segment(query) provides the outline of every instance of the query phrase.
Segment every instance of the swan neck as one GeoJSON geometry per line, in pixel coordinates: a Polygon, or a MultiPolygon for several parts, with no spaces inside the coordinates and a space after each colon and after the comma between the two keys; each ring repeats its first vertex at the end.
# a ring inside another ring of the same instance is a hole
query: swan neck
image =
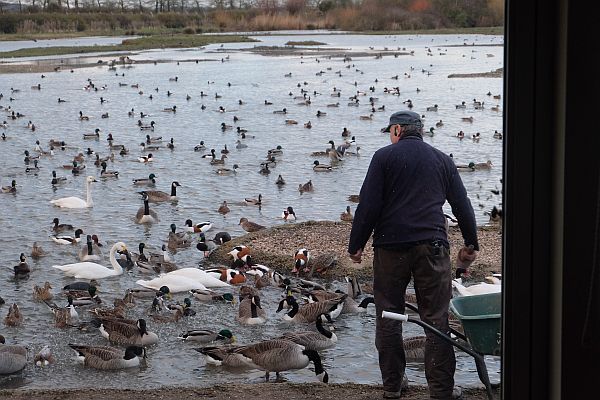
{"type": "Polygon", "coordinates": [[[91,195],[91,183],[89,182],[86,183],[86,188],[87,196],[86,203],[87,207],[89,207],[93,206],[93,203],[91,195]]]}
{"type": "Polygon", "coordinates": [[[115,255],[115,254],[117,250],[117,246],[116,244],[111,248],[110,255],[110,260],[112,267],[113,265],[114,273],[115,275],[119,275],[123,273],[123,270],[121,266],[117,261],[115,255]]]}

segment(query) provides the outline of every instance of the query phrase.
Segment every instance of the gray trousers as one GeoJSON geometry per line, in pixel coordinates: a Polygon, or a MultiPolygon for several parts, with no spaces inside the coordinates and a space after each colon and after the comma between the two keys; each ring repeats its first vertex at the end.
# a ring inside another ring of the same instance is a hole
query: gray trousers
{"type": "MultiPolygon", "coordinates": [[[[449,250],[442,246],[433,246],[429,244],[422,244],[403,250],[392,250],[381,248],[374,248],[374,296],[377,315],[375,343],[379,354],[379,363],[385,391],[399,391],[406,365],[402,332],[402,322],[381,318],[382,311],[405,313],[405,293],[412,276],[418,303],[418,307],[421,320],[444,332],[449,332],[448,317],[449,302],[452,295],[449,250]]],[[[431,399],[451,399],[454,385],[454,375],[456,364],[453,346],[445,342],[434,334],[426,331],[425,362],[425,371],[431,399]]]]}

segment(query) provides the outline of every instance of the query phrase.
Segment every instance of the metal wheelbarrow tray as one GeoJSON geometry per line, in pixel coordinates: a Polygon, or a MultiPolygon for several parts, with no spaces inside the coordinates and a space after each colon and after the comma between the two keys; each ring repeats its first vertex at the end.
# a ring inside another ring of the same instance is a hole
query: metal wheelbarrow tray
{"type": "MultiPolygon", "coordinates": [[[[465,335],[451,328],[451,332],[457,339],[451,337],[419,319],[403,314],[383,311],[382,317],[415,323],[450,343],[461,350],[474,357],[479,379],[486,386],[487,395],[490,400],[494,399],[492,388],[483,355],[499,356],[501,352],[501,292],[480,295],[453,297],[450,302],[450,311],[460,320],[465,335]]],[[[418,313],[418,308],[407,302],[406,307],[418,313]]]]}

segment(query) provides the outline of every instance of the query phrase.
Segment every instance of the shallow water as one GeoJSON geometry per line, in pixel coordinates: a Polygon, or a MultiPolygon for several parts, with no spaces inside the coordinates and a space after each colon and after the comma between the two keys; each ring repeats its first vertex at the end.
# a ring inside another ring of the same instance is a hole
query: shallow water
{"type": "MultiPolygon", "coordinates": [[[[237,309],[227,306],[192,303],[198,314],[171,326],[149,321],[149,327],[160,335],[160,344],[149,351],[148,367],[115,373],[96,372],[74,365],[67,343],[106,344],[98,334],[53,328],[52,316],[45,305],[31,301],[32,286],[50,280],[55,290],[72,281],[50,265],[76,262],[77,249],[54,244],[50,239],[52,218],[81,227],[86,234],[97,234],[107,246],[122,240],[134,251],[142,240],[152,252],[164,244],[171,222],[182,228],[186,219],[214,222],[209,237],[221,229],[240,236],[240,216],[268,226],[284,222],[278,218],[285,207],[292,205],[300,220],[336,220],[349,203],[346,196],[358,193],[373,151],[387,143],[388,136],[379,132],[393,111],[405,109],[404,100],[413,99],[414,110],[425,115],[426,129],[442,118],[444,124],[428,142],[447,153],[452,153],[458,163],[493,161],[492,170],[461,174],[480,225],[488,222],[485,212],[501,201],[489,191],[500,187],[502,172],[502,141],[492,138],[494,130],[502,131],[502,113],[489,108],[499,102],[485,93],[501,94],[502,78],[447,79],[449,73],[487,72],[503,66],[502,38],[476,35],[410,36],[308,35],[305,40],[318,40],[330,47],[373,52],[373,56],[354,58],[349,65],[338,58],[316,60],[314,56],[269,57],[238,50],[259,45],[282,45],[289,40],[303,40],[301,35],[256,37],[263,43],[212,45],[202,49],[149,51],[138,53],[132,59],[199,59],[212,61],[134,65],[111,71],[103,67],[53,73],[0,75],[1,104],[25,115],[22,119],[8,120],[7,141],[0,141],[0,185],[17,180],[18,194],[0,194],[0,255],[7,268],[0,278],[0,295],[8,302],[18,302],[26,319],[22,328],[0,327],[8,342],[27,344],[34,353],[49,343],[59,362],[50,368],[40,369],[29,365],[23,373],[25,388],[56,387],[154,387],[164,385],[209,385],[214,383],[260,381],[264,375],[256,371],[244,374],[208,367],[188,343],[181,343],[175,336],[188,328],[232,329],[241,343],[279,335],[286,327],[275,313],[280,291],[266,288],[263,301],[270,319],[264,327],[239,327],[235,321],[237,309]],[[110,154],[105,140],[108,133],[131,150],[129,155],[117,157],[107,168],[120,171],[119,179],[99,179],[92,189],[94,208],[87,210],[60,210],[50,205],[48,200],[68,196],[83,196],[84,175],[100,176],[90,156],[85,173],[77,177],[59,167],[89,147],[103,156],[110,154]],[[133,217],[142,203],[130,179],[145,177],[152,172],[158,177],[156,189],[168,191],[172,180],[180,181],[178,204],[150,205],[159,214],[160,222],[149,227],[134,224],[133,217]],[[343,126],[352,132],[362,155],[345,159],[333,173],[314,173],[310,152],[326,150],[329,139],[341,144],[343,126]],[[65,140],[69,148],[40,160],[38,172],[26,174],[23,151],[32,151],[37,138],[46,150],[50,138],[65,140]],[[236,176],[221,176],[193,147],[202,140],[218,154],[225,144],[230,151],[225,166],[240,165],[236,176]],[[34,271],[28,281],[14,282],[10,273],[21,252],[29,255],[32,243],[37,240],[50,255],[38,261],[28,260],[34,271]],[[147,133],[167,140],[173,136],[176,149],[153,151],[155,160],[147,165],[136,161],[144,153],[139,145],[147,133]],[[281,144],[284,154],[269,176],[257,173],[268,150],[281,144]],[[244,140],[248,148],[237,150],[235,130],[220,131],[221,122],[246,129],[257,138],[244,140]],[[368,96],[377,97],[376,108],[384,104],[386,112],[376,112],[372,120],[360,120],[358,115],[369,115],[368,96]],[[360,97],[361,107],[347,107],[347,99],[359,90],[366,92],[375,85],[375,93],[360,97]],[[312,105],[302,106],[288,94],[300,95],[298,84],[310,92],[312,105]],[[374,57],[385,48],[414,50],[414,55],[374,57]],[[138,130],[139,111],[150,114],[143,123],[156,122],[155,132],[138,130]],[[246,198],[262,193],[262,208],[238,204],[246,198]],[[50,184],[52,169],[69,181],[55,190],[50,184]],[[299,194],[297,186],[312,179],[315,193],[299,194]],[[223,217],[215,211],[224,199],[230,203],[231,213],[223,217]],[[99,141],[82,139],[82,135],[97,128],[102,130],[99,141]],[[385,95],[382,88],[400,86],[401,96],[385,95]],[[88,78],[104,91],[83,90],[88,78]],[[273,184],[279,173],[288,181],[282,189],[273,184]],[[472,99],[485,101],[484,110],[473,110],[472,99]],[[334,86],[343,92],[340,98],[329,97],[334,86]],[[464,100],[468,105],[467,110],[456,110],[454,106],[464,100]],[[284,107],[290,112],[285,116],[271,113],[284,107]],[[25,127],[30,119],[37,126],[34,133],[25,127]],[[482,137],[478,144],[469,138],[478,131],[482,137]],[[460,142],[454,135],[464,129],[466,138],[460,142]],[[176,114],[160,111],[177,104],[176,114]],[[90,117],[89,121],[78,120],[79,110],[90,117]],[[461,121],[461,117],[473,115],[472,125],[461,121]],[[438,113],[425,110],[434,104],[440,105],[438,113]],[[132,119],[126,113],[133,107],[138,114],[132,119]],[[285,125],[287,118],[297,120],[299,125],[285,125]],[[326,108],[326,104],[340,102],[340,108],[326,108]],[[317,110],[328,112],[326,117],[316,118],[317,110]],[[40,82],[42,91],[29,89],[40,82]],[[312,130],[302,127],[310,119],[312,130]],[[58,104],[58,96],[69,102],[58,104]],[[228,112],[217,112],[220,105],[228,112]]],[[[374,340],[374,310],[370,308],[365,316],[341,316],[335,324],[340,341],[335,348],[322,353],[332,382],[380,383],[374,340]]],[[[120,296],[142,276],[136,271],[101,281],[100,295],[106,302],[120,296]]],[[[480,385],[470,356],[458,354],[456,382],[463,385],[480,385]]],[[[173,256],[180,267],[193,267],[203,258],[195,248],[179,251],[173,256]]],[[[284,374],[290,381],[314,381],[314,375],[309,369],[284,374]]],[[[410,380],[425,383],[422,365],[410,364],[410,380]]],[[[488,358],[491,380],[498,381],[499,359],[488,358]]],[[[149,304],[139,304],[132,316],[142,316],[149,304]]],[[[406,326],[407,335],[419,334],[419,328],[406,326]]],[[[5,315],[8,306],[1,306],[0,314],[5,315]]]]}

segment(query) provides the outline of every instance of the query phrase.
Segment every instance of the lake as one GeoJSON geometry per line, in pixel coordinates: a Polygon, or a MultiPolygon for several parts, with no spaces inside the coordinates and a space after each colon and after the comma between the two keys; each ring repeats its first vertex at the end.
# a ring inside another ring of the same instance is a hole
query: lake
{"type": "MultiPolygon", "coordinates": [[[[190,328],[231,329],[241,343],[277,336],[287,328],[275,311],[281,292],[276,289],[265,289],[263,302],[268,313],[268,323],[258,327],[240,327],[235,320],[237,307],[192,303],[198,314],[171,325],[149,322],[150,329],[159,333],[160,343],[148,351],[148,366],[139,370],[108,373],[76,367],[67,343],[108,344],[97,332],[87,333],[53,327],[53,316],[44,303],[32,302],[32,285],[52,282],[54,292],[71,281],[50,265],[77,262],[78,247],[56,245],[50,238],[53,217],[82,228],[86,234],[97,234],[108,247],[121,240],[134,250],[141,241],[152,251],[158,251],[166,239],[171,222],[181,229],[188,218],[195,222],[211,221],[214,227],[207,236],[223,230],[237,237],[245,232],[237,225],[241,216],[267,226],[285,223],[279,218],[284,207],[293,206],[299,220],[337,220],[348,204],[347,196],[358,193],[374,151],[388,143],[388,135],[380,133],[392,112],[407,108],[405,101],[411,98],[415,111],[424,115],[426,131],[441,119],[444,124],[425,140],[446,153],[452,153],[457,163],[492,161],[491,170],[461,173],[480,226],[488,223],[486,212],[502,200],[490,190],[501,190],[503,142],[493,137],[494,130],[502,132],[502,101],[490,95],[502,95],[502,78],[448,78],[449,74],[489,72],[503,67],[503,37],[476,35],[424,35],[386,36],[289,32],[283,35],[255,36],[261,43],[233,43],[196,49],[167,49],[138,52],[130,56],[133,61],[172,60],[179,62],[135,63],[110,69],[104,66],[38,74],[0,74],[1,107],[8,126],[0,129],[8,138],[0,143],[0,184],[5,187],[15,178],[18,188],[17,194],[0,194],[0,254],[7,268],[17,264],[21,252],[28,255],[35,240],[50,254],[38,261],[28,260],[33,272],[28,280],[14,282],[10,268],[0,276],[0,294],[7,303],[18,302],[26,319],[21,328],[0,328],[8,343],[27,344],[34,354],[46,344],[51,346],[58,361],[50,369],[27,366],[20,379],[5,379],[3,385],[22,385],[27,388],[68,387],[127,387],[144,388],[175,384],[186,386],[233,382],[257,382],[264,378],[261,371],[239,374],[206,366],[192,346],[177,339],[178,334],[190,328]],[[157,176],[156,189],[169,192],[172,180],[180,182],[177,204],[150,205],[159,215],[159,223],[148,226],[134,224],[134,215],[142,203],[131,179],[148,177],[151,172],[157,176]],[[110,154],[106,139],[109,133],[130,151],[126,156],[117,154],[107,169],[119,171],[118,179],[100,179],[93,155],[85,157],[86,170],[77,177],[60,167],[88,148],[104,157],[110,154]],[[315,173],[312,168],[315,159],[328,164],[328,157],[311,157],[312,152],[325,150],[332,139],[337,146],[347,139],[340,135],[345,126],[355,138],[354,151],[360,145],[360,157],[346,157],[333,172],[315,173]],[[93,209],[65,210],[53,207],[48,200],[69,196],[84,196],[85,175],[99,177],[92,187],[93,209]],[[282,46],[289,41],[315,40],[326,44],[280,57],[252,51],[255,46],[282,46]],[[26,172],[24,150],[34,153],[36,139],[46,151],[50,139],[65,140],[67,147],[39,160],[39,170],[26,172]],[[224,167],[239,166],[235,175],[222,177],[203,155],[215,148],[217,156],[226,145],[229,151],[224,167]],[[163,137],[163,144],[173,137],[174,150],[144,151],[140,145],[146,135],[163,137]],[[281,146],[284,152],[268,176],[258,173],[269,149],[281,146]],[[236,149],[236,126],[247,130],[246,148],[236,149]],[[147,114],[142,123],[156,122],[154,131],[141,131],[137,124],[141,112],[147,114]],[[262,194],[262,208],[244,206],[242,200],[262,194]],[[52,169],[68,181],[56,188],[51,185],[52,169]],[[311,179],[315,192],[300,194],[296,188],[311,179]],[[224,199],[230,204],[231,212],[223,217],[216,210],[224,199]],[[84,140],[82,135],[100,128],[99,140],[84,140]],[[137,158],[152,152],[155,158],[151,163],[140,163],[137,158]],[[384,111],[370,112],[369,96],[375,98],[375,109],[384,106],[384,111]],[[282,187],[274,184],[279,173],[288,182],[282,187]],[[11,109],[25,116],[15,120],[8,119],[11,109]],[[400,95],[385,93],[384,88],[399,87],[400,95]],[[358,108],[347,105],[355,94],[359,100],[358,108]],[[474,109],[473,99],[484,102],[484,109],[474,109]],[[304,89],[311,105],[300,105],[304,89]],[[193,150],[203,140],[207,150],[193,150]],[[462,141],[455,136],[461,129],[466,135],[462,141]],[[348,54],[351,60],[326,54],[348,54]],[[162,111],[176,105],[176,113],[162,111]],[[272,113],[286,107],[286,115],[272,113]],[[285,124],[287,119],[298,121],[296,125],[285,124]],[[85,88],[91,81],[98,90],[85,88]],[[90,118],[82,122],[79,111],[90,118]],[[222,122],[233,127],[222,131],[222,122]],[[479,131],[480,141],[470,139],[479,131]],[[437,103],[438,111],[426,111],[437,103]],[[466,109],[454,107],[464,101],[466,109]],[[31,120],[36,131],[26,127],[31,120]],[[339,107],[326,107],[339,101],[339,107]],[[310,120],[312,129],[303,127],[310,120]]],[[[363,315],[343,315],[335,322],[339,345],[322,353],[332,382],[381,383],[374,342],[374,308],[363,315]]],[[[100,281],[99,294],[108,305],[144,276],[135,270],[121,276],[100,281]]],[[[457,385],[480,386],[471,357],[457,352],[457,385]]],[[[194,267],[203,257],[194,247],[173,254],[179,267],[194,267]]],[[[307,369],[284,374],[288,381],[314,382],[314,374],[307,369]]],[[[408,375],[411,382],[426,383],[422,364],[410,364],[408,375]]],[[[499,381],[500,359],[487,357],[492,381],[499,381]]],[[[138,302],[133,315],[142,316],[151,304],[138,302]]],[[[14,42],[0,42],[0,52],[19,48],[14,42]]],[[[88,38],[85,44],[106,44],[106,38],[88,38]]],[[[406,336],[419,334],[419,327],[405,326],[406,336]]],[[[61,46],[73,40],[65,39],[51,42],[61,46]]],[[[2,315],[7,313],[8,305],[0,307],[2,315]]],[[[61,295],[56,301],[66,303],[61,295]]]]}

